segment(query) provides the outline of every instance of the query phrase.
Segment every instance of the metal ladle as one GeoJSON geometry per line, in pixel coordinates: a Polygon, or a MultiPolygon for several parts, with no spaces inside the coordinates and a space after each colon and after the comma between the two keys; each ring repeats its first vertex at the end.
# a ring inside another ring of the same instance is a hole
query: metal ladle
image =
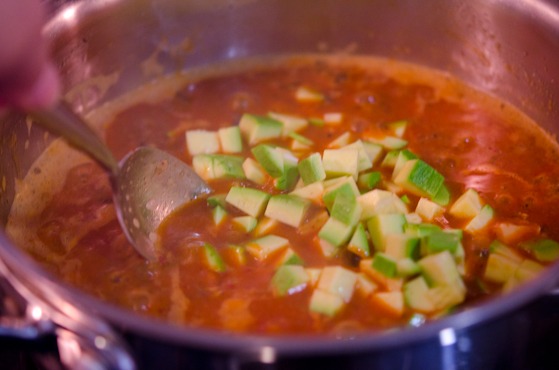
{"type": "Polygon", "coordinates": [[[118,219],[128,239],[137,251],[148,260],[155,260],[157,256],[156,245],[156,231],[163,220],[176,209],[202,194],[209,194],[212,190],[188,165],[171,155],[153,147],[140,147],[130,153],[118,163],[108,148],[88,125],[67,105],[61,102],[52,109],[29,113],[34,121],[50,131],[65,138],[70,144],[84,151],[101,164],[109,173],[113,190],[113,197],[118,219]]]}

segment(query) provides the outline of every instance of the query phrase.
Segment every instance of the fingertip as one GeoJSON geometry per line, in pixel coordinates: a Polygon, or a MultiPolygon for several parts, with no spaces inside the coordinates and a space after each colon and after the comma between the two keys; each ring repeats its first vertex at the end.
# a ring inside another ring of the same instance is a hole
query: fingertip
{"type": "Polygon", "coordinates": [[[59,98],[61,87],[58,73],[55,67],[50,63],[46,63],[43,67],[34,84],[23,94],[21,96],[17,105],[24,110],[33,110],[47,108],[53,105],[59,98]]]}

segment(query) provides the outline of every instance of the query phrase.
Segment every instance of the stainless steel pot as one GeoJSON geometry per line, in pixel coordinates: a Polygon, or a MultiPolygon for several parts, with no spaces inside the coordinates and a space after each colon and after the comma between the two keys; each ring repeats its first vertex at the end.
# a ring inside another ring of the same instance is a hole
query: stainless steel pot
{"type": "MultiPolygon", "coordinates": [[[[559,3],[549,0],[344,0],[88,0],[71,4],[56,11],[45,30],[46,37],[52,42],[54,57],[61,71],[68,99],[78,111],[87,112],[156,77],[224,60],[253,56],[298,53],[347,53],[389,57],[448,71],[474,86],[513,103],[553,134],[559,131],[559,3]],[[156,75],[145,68],[145,61],[156,62],[156,75]]],[[[559,278],[559,265],[555,265],[535,281],[512,294],[418,328],[407,328],[356,337],[350,340],[241,336],[178,327],[138,316],[103,302],[67,286],[40,268],[0,233],[0,270],[28,308],[19,320],[4,320],[0,336],[32,338],[55,333],[62,361],[72,368],[89,368],[97,364],[110,368],[156,367],[201,369],[276,368],[400,368],[404,369],[427,368],[525,368],[517,356],[507,361],[506,352],[523,350],[509,346],[509,337],[522,335],[527,326],[515,320],[515,313],[525,305],[548,293],[559,278]]],[[[14,196],[16,180],[24,177],[35,159],[49,143],[40,127],[26,127],[22,117],[13,115],[0,123],[0,221],[4,226],[14,196]]]]}

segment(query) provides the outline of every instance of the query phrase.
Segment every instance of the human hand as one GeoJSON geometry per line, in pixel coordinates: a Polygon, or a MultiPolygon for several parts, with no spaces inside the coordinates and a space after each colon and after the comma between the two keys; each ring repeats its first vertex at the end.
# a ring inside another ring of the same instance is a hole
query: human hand
{"type": "Polygon", "coordinates": [[[49,59],[47,45],[41,34],[45,18],[44,10],[38,0],[0,0],[0,110],[11,108],[28,110],[47,107],[55,102],[58,97],[60,86],[57,71],[49,59]]]}

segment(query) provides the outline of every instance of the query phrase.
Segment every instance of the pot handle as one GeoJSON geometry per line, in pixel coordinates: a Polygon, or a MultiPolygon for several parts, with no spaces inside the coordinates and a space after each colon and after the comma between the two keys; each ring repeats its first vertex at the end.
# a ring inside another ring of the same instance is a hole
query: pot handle
{"type": "Polygon", "coordinates": [[[59,308],[42,299],[22,284],[0,258],[0,274],[3,279],[0,283],[1,293],[8,297],[11,303],[9,308],[4,307],[3,317],[0,317],[0,338],[16,340],[35,341],[53,334],[56,338],[59,356],[62,363],[67,369],[86,370],[100,369],[113,370],[136,370],[136,365],[124,341],[103,321],[91,315],[85,315],[75,307],[66,302],[60,302],[59,308]],[[76,315],[68,315],[73,309],[76,315]]]}

